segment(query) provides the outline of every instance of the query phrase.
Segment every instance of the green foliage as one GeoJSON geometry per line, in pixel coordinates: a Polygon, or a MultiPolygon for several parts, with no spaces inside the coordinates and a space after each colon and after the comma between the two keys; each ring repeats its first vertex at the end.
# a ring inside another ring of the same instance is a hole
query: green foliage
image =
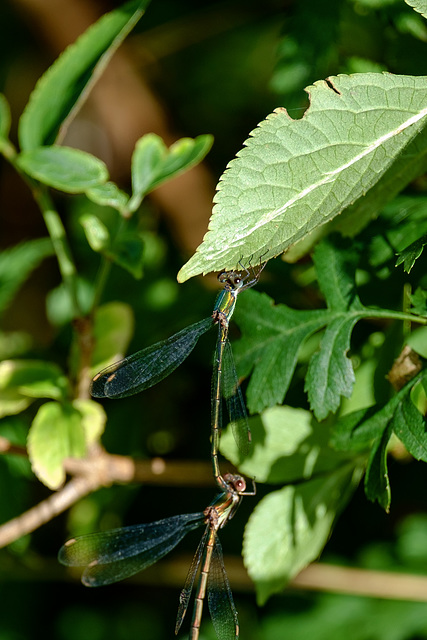
{"type": "Polygon", "coordinates": [[[164,182],[190,168],[201,161],[211,148],[214,139],[210,135],[200,136],[194,140],[187,138],[183,138],[172,145],[168,151],[162,139],[154,134],[148,134],[137,142],[132,159],[132,186],[133,194],[128,206],[129,211],[134,211],[139,207],[144,196],[164,182]]]}
{"type": "Polygon", "coordinates": [[[405,0],[406,3],[414,9],[414,10],[423,15],[424,18],[427,18],[427,4],[425,0],[405,0]]]}
{"type": "Polygon", "coordinates": [[[90,154],[72,148],[54,146],[35,148],[20,154],[17,161],[19,168],[29,176],[48,186],[70,193],[80,193],[106,182],[108,178],[108,171],[104,163],[90,154]]]}
{"type": "Polygon", "coordinates": [[[10,108],[8,103],[4,95],[0,94],[0,146],[2,143],[2,139],[7,139],[9,132],[11,123],[11,119],[10,108]]]}
{"type": "MultiPolygon", "coordinates": [[[[243,458],[228,428],[221,437],[221,452],[246,476],[256,478],[261,496],[250,517],[244,534],[244,560],[261,604],[322,553],[335,525],[364,476],[364,495],[388,513],[398,499],[406,470],[424,465],[399,465],[399,456],[427,463],[426,413],[427,409],[427,328],[412,329],[427,322],[426,241],[426,76],[417,76],[416,63],[425,59],[425,2],[408,2],[420,15],[397,0],[336,1],[324,6],[311,0],[293,5],[279,35],[276,15],[268,27],[257,25],[243,35],[241,48],[228,47],[248,68],[244,83],[236,83],[229,54],[216,60],[220,75],[212,77],[205,59],[192,55],[183,74],[168,67],[168,84],[179,83],[184,103],[191,96],[189,131],[206,131],[198,101],[201,93],[210,119],[220,120],[219,144],[233,132],[232,142],[223,153],[226,160],[259,118],[264,118],[221,176],[209,229],[198,250],[178,274],[181,281],[201,273],[251,266],[269,260],[259,285],[269,293],[252,290],[240,294],[234,317],[241,333],[234,345],[235,363],[246,390],[252,436],[251,453],[243,458]],[[414,349],[413,368],[402,372],[402,383],[392,389],[391,364],[404,346],[414,349]],[[249,79],[260,82],[260,104],[251,112],[249,79]],[[276,67],[268,69],[262,54],[277,44],[276,67]],[[311,103],[303,115],[302,89],[306,84],[311,103]],[[229,79],[230,91],[217,90],[221,78],[229,79]],[[189,77],[200,63],[200,75],[191,87],[189,77]],[[270,259],[285,251],[286,264],[270,259]],[[390,455],[395,456],[394,473],[389,475],[390,455]]],[[[11,110],[0,93],[0,151],[30,187],[51,237],[24,241],[0,252],[0,311],[7,325],[0,335],[0,351],[7,359],[0,363],[0,436],[28,450],[33,475],[50,489],[59,490],[65,481],[68,457],[83,457],[102,437],[108,450],[148,458],[190,450],[194,457],[208,452],[205,420],[208,397],[203,381],[208,379],[203,339],[194,353],[193,367],[134,400],[105,403],[108,419],[101,405],[87,398],[89,378],[126,354],[130,343],[138,350],[206,316],[209,303],[196,283],[177,289],[174,229],[167,235],[146,195],[201,161],[212,147],[212,135],[184,138],[169,146],[152,132],[136,141],[130,167],[129,192],[110,180],[106,164],[87,152],[59,145],[70,123],[118,46],[138,21],[149,2],[129,2],[104,17],[69,47],[39,80],[18,123],[19,150],[10,142],[11,110]],[[60,270],[36,292],[45,300],[50,332],[44,343],[13,324],[24,319],[31,324],[34,297],[23,311],[17,294],[38,266],[54,253],[60,270]]],[[[417,607],[399,605],[406,627],[390,605],[326,596],[303,615],[278,616],[262,625],[262,638],[322,636],[409,638],[426,632],[417,607]],[[374,630],[357,623],[365,615],[377,620],[374,630]]],[[[120,525],[130,500],[121,486],[80,505],[83,517],[70,528],[120,525]]],[[[14,517],[12,504],[26,509],[23,485],[30,476],[29,465],[1,455],[0,484],[11,494],[0,499],[3,519],[14,517]]],[[[425,568],[425,521],[398,532],[401,557],[425,568]]],[[[363,538],[357,527],[348,543],[352,561],[363,538]]],[[[405,493],[415,502],[419,490],[423,509],[423,476],[405,493]]],[[[189,511],[189,493],[183,491],[175,508],[189,511]]],[[[155,510],[170,503],[169,489],[163,501],[156,496],[155,510]]],[[[147,521],[151,518],[146,491],[142,508],[147,521]]],[[[366,518],[358,503],[353,522],[366,518]]],[[[399,504],[403,513],[410,507],[406,494],[399,504]]],[[[166,67],[180,55],[165,56],[166,67]]]]}
{"type": "Polygon", "coordinates": [[[299,484],[288,486],[268,494],[255,508],[246,527],[243,548],[246,567],[256,586],[259,604],[263,604],[272,594],[282,590],[293,576],[319,556],[329,537],[331,528],[338,514],[349,500],[361,477],[361,469],[354,469],[352,463],[341,467],[323,477],[317,477],[299,484]]]}
{"type": "Polygon", "coordinates": [[[19,140],[23,150],[29,151],[48,144],[53,144],[62,130],[66,128],[95,82],[106,66],[114,53],[140,18],[150,0],[132,0],[120,8],[107,14],[81,36],[74,44],[70,45],[39,81],[21,117],[19,125],[19,140]]]}
{"type": "Polygon", "coordinates": [[[44,258],[53,255],[53,247],[50,238],[42,238],[21,243],[9,249],[0,252],[0,314],[7,308],[23,283],[33,270],[41,263],[44,258]]]}
{"type": "Polygon", "coordinates": [[[33,471],[40,480],[51,489],[58,489],[65,479],[65,472],[62,468],[63,461],[68,457],[82,457],[86,454],[85,435],[82,427],[81,414],[70,405],[50,402],[41,406],[33,422],[27,441],[28,452],[33,471]],[[49,441],[49,448],[45,445],[49,441]]]}
{"type": "MultiPolygon", "coordinates": [[[[181,281],[200,273],[234,267],[240,261],[255,260],[257,264],[281,253],[319,227],[332,220],[352,204],[351,219],[360,218],[360,208],[353,204],[362,199],[366,207],[365,194],[375,186],[376,210],[378,210],[378,189],[382,192],[381,205],[425,170],[425,124],[426,120],[425,89],[426,79],[382,74],[358,74],[354,76],[340,76],[317,82],[306,90],[310,96],[310,106],[302,119],[293,121],[284,109],[278,109],[254,130],[235,160],[231,161],[219,184],[208,232],[194,257],[181,269],[179,276],[181,281]],[[393,162],[406,148],[411,158],[400,159],[409,170],[404,173],[393,162]],[[389,182],[394,184],[396,191],[390,195],[389,182]],[[387,184],[388,198],[384,192],[384,179],[387,184]],[[416,146],[410,144],[417,137],[416,146]]],[[[347,232],[354,225],[347,220],[347,232]]]]}
{"type": "Polygon", "coordinates": [[[350,397],[355,380],[352,367],[348,354],[352,330],[359,320],[372,317],[396,317],[396,312],[370,309],[362,304],[355,291],[355,270],[359,252],[348,242],[332,236],[316,247],[315,262],[318,281],[328,306],[327,310],[297,311],[282,305],[273,306],[273,300],[252,290],[244,296],[236,311],[236,319],[242,332],[242,337],[235,347],[236,363],[242,375],[246,377],[253,371],[247,391],[248,407],[252,413],[260,412],[274,404],[283,402],[297,364],[298,354],[306,341],[316,332],[326,327],[319,348],[310,358],[305,385],[311,407],[317,419],[321,420],[338,409],[342,397],[350,397]]]}

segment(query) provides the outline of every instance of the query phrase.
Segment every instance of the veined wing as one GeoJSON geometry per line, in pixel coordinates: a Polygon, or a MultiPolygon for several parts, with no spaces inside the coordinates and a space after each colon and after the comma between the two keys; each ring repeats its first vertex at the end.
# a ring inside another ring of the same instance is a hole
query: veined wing
{"type": "Polygon", "coordinates": [[[215,631],[219,640],[237,640],[239,637],[239,628],[237,612],[234,603],[230,586],[224,565],[221,545],[218,537],[216,534],[212,555],[210,570],[208,575],[207,588],[207,596],[210,614],[215,631]]]}
{"type": "Polygon", "coordinates": [[[213,326],[214,322],[213,318],[209,317],[189,326],[165,340],[137,352],[120,361],[109,366],[95,376],[91,385],[91,394],[95,397],[123,398],[140,392],[158,383],[174,371],[188,356],[194,348],[199,338],[213,326]]]}
{"type": "Polygon", "coordinates": [[[245,403],[238,379],[231,345],[227,337],[225,344],[223,355],[222,378],[222,394],[225,399],[234,438],[239,449],[243,456],[247,456],[249,452],[249,447],[251,439],[251,435],[245,403]]]}
{"type": "Polygon", "coordinates": [[[202,525],[206,519],[203,513],[195,513],[176,516],[152,523],[136,525],[82,536],[67,541],[61,548],[58,554],[58,558],[61,563],[68,566],[86,566],[82,578],[83,584],[93,587],[107,585],[124,579],[152,565],[174,548],[188,532],[202,525]]]}
{"type": "Polygon", "coordinates": [[[187,611],[189,602],[193,588],[196,575],[200,564],[204,549],[205,549],[210,532],[210,526],[208,524],[193,558],[192,563],[188,572],[184,586],[180,594],[179,605],[177,615],[175,630],[175,634],[178,634],[187,611]]]}

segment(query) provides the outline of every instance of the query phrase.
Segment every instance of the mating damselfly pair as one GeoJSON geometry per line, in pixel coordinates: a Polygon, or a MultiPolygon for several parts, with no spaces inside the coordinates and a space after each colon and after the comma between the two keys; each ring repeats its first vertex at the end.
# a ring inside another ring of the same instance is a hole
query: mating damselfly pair
{"type": "Polygon", "coordinates": [[[175,370],[193,350],[199,338],[217,323],[218,335],[214,356],[211,401],[211,454],[214,478],[220,492],[204,512],[171,517],[149,524],[143,524],[82,536],[68,541],[59,551],[59,560],[65,565],[86,567],[81,581],[87,586],[101,586],[124,579],[152,565],[172,550],[188,532],[205,523],[206,528],[194,558],[181,594],[175,631],[178,633],[187,608],[197,572],[200,566],[199,584],[196,595],[190,638],[198,640],[204,598],[206,593],[213,623],[219,640],[231,640],[239,637],[237,614],[224,566],[221,548],[217,533],[233,516],[243,495],[254,495],[255,490],[246,493],[246,482],[240,475],[221,475],[218,462],[219,442],[222,425],[222,399],[225,399],[234,436],[241,452],[246,454],[251,439],[245,404],[238,381],[228,336],[230,319],[234,311],[238,294],[256,284],[264,265],[256,273],[224,272],[217,277],[225,286],[218,296],[211,316],[186,328],[170,337],[109,366],[94,377],[91,389],[93,397],[123,398],[140,392],[158,383],[175,370]]]}

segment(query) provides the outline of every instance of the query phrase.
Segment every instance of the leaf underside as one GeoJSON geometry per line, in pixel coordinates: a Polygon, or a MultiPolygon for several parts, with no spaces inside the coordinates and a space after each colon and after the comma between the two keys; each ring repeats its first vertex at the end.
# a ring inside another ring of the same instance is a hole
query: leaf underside
{"type": "MultiPolygon", "coordinates": [[[[252,132],[244,147],[229,164],[218,185],[209,230],[197,251],[178,273],[178,280],[183,281],[198,274],[236,268],[238,263],[255,265],[281,253],[332,219],[361,198],[380,180],[411,141],[424,130],[427,117],[426,78],[383,74],[366,73],[349,76],[342,75],[319,81],[306,89],[310,97],[310,106],[301,120],[292,120],[284,108],[276,109],[252,132]]],[[[425,145],[417,150],[418,156],[425,156],[425,145]]]]}

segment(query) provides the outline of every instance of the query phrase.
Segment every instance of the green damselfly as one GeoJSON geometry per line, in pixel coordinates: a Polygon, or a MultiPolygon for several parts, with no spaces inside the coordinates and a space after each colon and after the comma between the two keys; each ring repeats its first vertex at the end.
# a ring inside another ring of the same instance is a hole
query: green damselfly
{"type": "Polygon", "coordinates": [[[225,490],[218,494],[204,512],[174,516],[156,522],[125,527],[81,536],[68,540],[60,549],[58,559],[63,565],[86,567],[82,576],[82,584],[91,587],[104,586],[130,577],[155,563],[171,551],[187,533],[200,526],[207,525],[194,557],[180,596],[175,631],[176,635],[180,629],[187,610],[197,573],[200,567],[198,587],[196,593],[190,636],[191,640],[198,640],[204,599],[206,593],[213,624],[219,640],[236,640],[239,636],[238,617],[224,565],[222,551],[217,532],[234,516],[243,495],[254,495],[255,491],[247,492],[245,480],[239,475],[225,474],[223,478],[225,490]]]}
{"type": "Polygon", "coordinates": [[[122,398],[133,395],[158,383],[174,371],[188,356],[194,348],[199,338],[216,324],[218,325],[218,336],[214,359],[211,398],[212,402],[211,421],[211,452],[215,479],[220,488],[225,489],[224,482],[220,472],[218,460],[219,439],[222,426],[221,399],[225,398],[234,437],[239,448],[243,455],[247,454],[250,441],[250,433],[245,404],[238,380],[228,336],[230,319],[234,311],[238,294],[256,284],[265,263],[256,271],[243,270],[246,272],[233,271],[221,273],[218,277],[224,288],[217,297],[212,315],[186,328],[166,339],[133,354],[101,371],[93,378],[91,392],[94,397],[122,398]]]}

